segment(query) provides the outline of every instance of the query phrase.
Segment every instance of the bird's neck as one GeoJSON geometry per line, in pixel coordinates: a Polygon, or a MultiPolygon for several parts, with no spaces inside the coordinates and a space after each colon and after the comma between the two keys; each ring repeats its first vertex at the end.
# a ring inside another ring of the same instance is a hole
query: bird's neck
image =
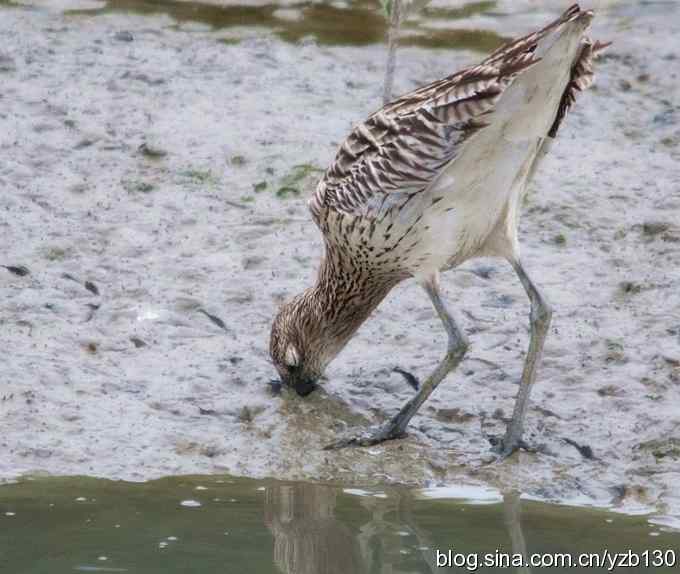
{"type": "Polygon", "coordinates": [[[379,274],[369,271],[371,265],[363,267],[357,265],[355,261],[327,248],[321,264],[315,286],[309,289],[304,296],[313,311],[317,323],[315,327],[317,341],[321,348],[316,351],[323,357],[325,365],[340,352],[359,328],[402,277],[386,274],[379,274]]]}

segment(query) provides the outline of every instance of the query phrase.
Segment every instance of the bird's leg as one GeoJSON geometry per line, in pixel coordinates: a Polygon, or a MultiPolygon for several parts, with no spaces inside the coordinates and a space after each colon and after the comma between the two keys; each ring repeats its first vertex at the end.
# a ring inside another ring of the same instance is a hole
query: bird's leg
{"type": "MultiPolygon", "coordinates": [[[[510,535],[511,547],[513,554],[522,556],[526,565],[528,564],[527,555],[527,547],[521,523],[521,504],[519,492],[507,492],[503,494],[503,508],[506,527],[510,535]]],[[[525,566],[517,569],[518,574],[531,574],[531,569],[525,566]]]]}
{"type": "Polygon", "coordinates": [[[530,342],[511,421],[508,426],[504,438],[495,445],[495,449],[504,459],[526,443],[522,440],[523,426],[532,387],[535,381],[537,367],[542,354],[552,315],[552,310],[550,306],[527,274],[519,261],[514,261],[512,264],[530,300],[531,305],[530,318],[530,342]]]}
{"type": "Polygon", "coordinates": [[[404,437],[407,424],[438,385],[462,360],[468,348],[468,341],[463,332],[459,329],[444,303],[439,292],[438,276],[434,276],[422,284],[448,334],[448,343],[446,355],[429,377],[421,384],[415,396],[411,398],[389,422],[375,429],[345,438],[324,448],[333,449],[349,446],[368,446],[392,439],[404,437]]]}

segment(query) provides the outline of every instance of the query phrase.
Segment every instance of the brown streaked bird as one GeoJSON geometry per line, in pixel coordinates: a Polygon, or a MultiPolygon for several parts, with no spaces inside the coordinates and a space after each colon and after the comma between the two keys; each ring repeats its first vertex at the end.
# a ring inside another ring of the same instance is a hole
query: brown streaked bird
{"type": "Polygon", "coordinates": [[[505,457],[522,445],[523,422],[553,311],[522,265],[517,232],[520,205],[527,186],[578,93],[592,84],[594,56],[607,45],[591,41],[586,33],[594,14],[573,5],[558,19],[541,30],[502,46],[479,64],[411,92],[386,105],[352,130],[309,201],[310,212],[324,236],[325,249],[316,284],[283,306],[273,323],[269,350],[282,381],[302,395],[310,393],[327,366],[395,285],[408,278],[415,278],[426,291],[448,335],[446,355],[403,408],[384,425],[347,436],[329,447],[365,446],[404,436],[408,423],[435,388],[462,361],[469,342],[442,301],[439,287],[440,273],[477,256],[495,256],[509,261],[530,299],[530,343],[511,422],[494,449],[505,457]]]}

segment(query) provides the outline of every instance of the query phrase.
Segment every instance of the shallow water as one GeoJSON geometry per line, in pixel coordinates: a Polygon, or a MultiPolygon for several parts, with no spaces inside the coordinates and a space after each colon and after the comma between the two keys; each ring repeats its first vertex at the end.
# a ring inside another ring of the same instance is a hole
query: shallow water
{"type": "MultiPolygon", "coordinates": [[[[323,45],[359,46],[384,43],[388,22],[375,1],[361,0],[340,3],[307,1],[286,3],[275,2],[259,4],[231,2],[222,4],[195,2],[161,2],[157,0],[108,0],[100,2],[86,3],[81,7],[77,1],[71,6],[66,3],[64,14],[73,19],[80,17],[88,18],[108,14],[121,14],[147,16],[167,15],[178,25],[204,25],[214,30],[233,30],[251,35],[266,32],[272,33],[287,42],[294,43],[307,39],[323,45]]],[[[401,42],[404,46],[443,48],[452,46],[484,52],[494,49],[502,43],[504,38],[491,30],[455,28],[456,21],[491,10],[496,5],[494,1],[469,2],[463,6],[430,8],[426,5],[421,10],[413,11],[404,26],[401,42]]],[[[29,4],[13,0],[1,0],[0,4],[15,5],[29,4]]],[[[236,37],[224,41],[238,41],[236,37]]]]}
{"type": "MultiPolygon", "coordinates": [[[[147,483],[127,483],[83,478],[37,479],[0,487],[0,570],[10,573],[123,572],[151,573],[212,572],[347,574],[400,572],[423,573],[448,570],[436,567],[438,550],[440,566],[460,552],[464,570],[493,571],[479,565],[484,553],[501,562],[503,552],[529,560],[532,554],[544,554],[543,560],[553,560],[551,554],[624,553],[644,556],[644,551],[662,550],[668,562],[678,561],[676,568],[659,568],[657,572],[676,571],[680,564],[680,533],[661,529],[642,518],[589,509],[549,505],[481,489],[412,490],[401,488],[370,490],[296,482],[261,481],[208,476],[167,478],[147,483]]],[[[644,568],[628,568],[630,572],[643,572],[644,568]]]]}

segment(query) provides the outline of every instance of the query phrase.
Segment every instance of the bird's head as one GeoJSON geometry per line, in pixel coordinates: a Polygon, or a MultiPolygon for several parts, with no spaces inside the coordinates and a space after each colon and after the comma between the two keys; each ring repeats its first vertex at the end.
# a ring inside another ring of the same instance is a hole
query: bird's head
{"type": "Polygon", "coordinates": [[[301,396],[305,396],[315,390],[317,381],[322,375],[328,360],[323,351],[324,345],[324,330],[320,319],[310,303],[303,295],[292,300],[281,308],[272,325],[270,341],[270,355],[281,379],[282,383],[292,388],[301,396]]]}

